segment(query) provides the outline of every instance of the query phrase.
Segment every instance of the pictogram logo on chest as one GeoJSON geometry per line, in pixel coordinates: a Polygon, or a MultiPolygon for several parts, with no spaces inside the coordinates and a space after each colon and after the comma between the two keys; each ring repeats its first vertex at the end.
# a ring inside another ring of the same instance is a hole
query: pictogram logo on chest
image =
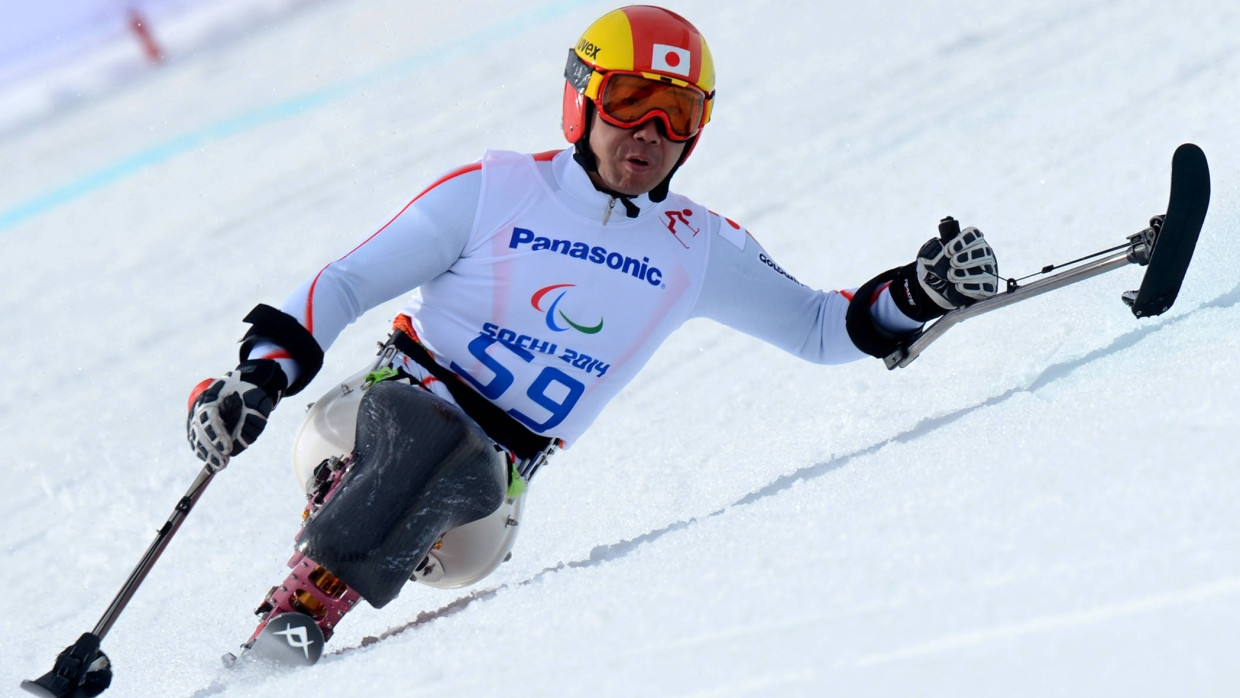
{"type": "Polygon", "coordinates": [[[665,211],[663,214],[667,228],[681,245],[688,249],[689,245],[685,240],[694,238],[700,233],[700,229],[692,224],[690,220],[693,214],[692,209],[686,208],[685,209],[665,211]]]}

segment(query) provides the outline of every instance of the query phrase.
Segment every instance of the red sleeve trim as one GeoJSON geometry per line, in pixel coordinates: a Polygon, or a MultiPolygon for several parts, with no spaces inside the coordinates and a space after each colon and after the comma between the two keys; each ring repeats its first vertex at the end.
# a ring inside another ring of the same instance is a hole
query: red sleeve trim
{"type": "MultiPolygon", "coordinates": [[[[891,284],[889,281],[880,285],[871,296],[869,303],[871,306],[878,301],[883,291],[889,288],[891,284]]],[[[855,295],[853,290],[839,290],[840,295],[841,295],[851,303],[855,295]]]]}
{"type": "MultiPolygon", "coordinates": [[[[381,233],[406,211],[410,206],[429,192],[444,183],[464,174],[480,170],[482,166],[482,162],[477,162],[456,169],[442,176],[414,197],[396,214],[386,223],[365,240],[336,261],[346,258],[365,245],[381,233]]],[[[327,268],[328,264],[318,272],[312,282],[307,296],[305,312],[305,321],[306,329],[313,334],[314,328],[314,296],[318,281],[322,274],[327,268]]]]}

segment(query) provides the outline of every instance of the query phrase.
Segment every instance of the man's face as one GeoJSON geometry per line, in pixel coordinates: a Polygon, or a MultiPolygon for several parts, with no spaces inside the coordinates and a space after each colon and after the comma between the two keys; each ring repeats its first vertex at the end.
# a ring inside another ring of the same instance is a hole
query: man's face
{"type": "Polygon", "coordinates": [[[661,134],[654,118],[632,129],[624,129],[609,125],[594,112],[589,137],[589,145],[598,162],[598,170],[589,174],[596,186],[629,196],[635,196],[650,192],[668,175],[679,160],[687,142],[671,141],[661,134]]]}

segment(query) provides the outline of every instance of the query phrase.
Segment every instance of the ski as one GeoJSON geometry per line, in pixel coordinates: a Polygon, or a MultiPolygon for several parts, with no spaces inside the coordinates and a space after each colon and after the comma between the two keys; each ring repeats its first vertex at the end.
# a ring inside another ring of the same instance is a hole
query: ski
{"type": "Polygon", "coordinates": [[[927,326],[883,359],[888,369],[905,367],[947,330],[965,320],[1074,283],[1133,264],[1147,266],[1139,290],[1124,292],[1121,298],[1138,318],[1155,316],[1168,310],[1175,301],[1193,254],[1205,218],[1210,196],[1210,182],[1207,161],[1201,149],[1192,143],[1184,143],[1173,154],[1171,192],[1166,214],[1152,217],[1150,227],[1130,236],[1126,244],[1060,265],[1048,265],[1040,273],[1044,278],[1022,285],[1011,278],[1005,291],[971,305],[953,310],[927,326]]]}
{"type": "Polygon", "coordinates": [[[1193,254],[1206,214],[1210,197],[1210,180],[1207,161],[1202,150],[1194,144],[1187,143],[1180,146],[1173,155],[1170,198],[1165,216],[1156,218],[1150,223],[1155,233],[1148,266],[1139,289],[1124,294],[1123,298],[1137,318],[1159,315],[1169,309],[1176,299],[1193,254]]]}
{"type": "Polygon", "coordinates": [[[325,641],[322,632],[311,616],[293,612],[281,614],[271,619],[239,658],[229,654],[224,657],[225,664],[231,666],[240,661],[254,660],[272,665],[293,667],[313,665],[321,658],[325,641]]]}

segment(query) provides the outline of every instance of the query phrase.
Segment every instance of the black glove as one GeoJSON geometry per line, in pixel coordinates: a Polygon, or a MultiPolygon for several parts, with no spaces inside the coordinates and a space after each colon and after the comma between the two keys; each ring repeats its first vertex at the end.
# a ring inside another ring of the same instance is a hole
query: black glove
{"type": "Polygon", "coordinates": [[[915,262],[897,270],[891,288],[891,295],[898,308],[909,318],[922,322],[938,317],[953,309],[965,306],[994,295],[998,292],[1000,278],[997,271],[997,261],[993,251],[980,230],[970,226],[945,242],[938,238],[931,239],[922,246],[915,262]]]}
{"type": "Polygon", "coordinates": [[[277,362],[269,359],[243,361],[237,368],[218,379],[203,381],[191,396],[187,424],[187,437],[193,451],[202,460],[217,470],[224,468],[231,456],[235,456],[254,442],[264,429],[268,417],[287,387],[287,378],[277,362]]]}

